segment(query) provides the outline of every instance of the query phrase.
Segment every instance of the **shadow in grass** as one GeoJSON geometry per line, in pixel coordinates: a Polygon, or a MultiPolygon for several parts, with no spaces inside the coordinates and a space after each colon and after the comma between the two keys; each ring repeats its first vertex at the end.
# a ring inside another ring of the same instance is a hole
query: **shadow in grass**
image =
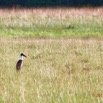
{"type": "Polygon", "coordinates": [[[68,30],[75,29],[75,26],[73,25],[64,26],[66,25],[62,26],[62,29],[68,30]]]}

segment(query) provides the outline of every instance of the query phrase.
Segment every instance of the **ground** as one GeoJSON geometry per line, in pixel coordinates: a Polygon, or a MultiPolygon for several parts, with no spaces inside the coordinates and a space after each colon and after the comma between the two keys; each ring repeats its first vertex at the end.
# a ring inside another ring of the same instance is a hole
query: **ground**
{"type": "Polygon", "coordinates": [[[63,103],[86,103],[103,102],[103,94],[102,89],[103,81],[102,83],[103,73],[103,63],[102,65],[103,57],[103,53],[102,55],[103,47],[103,40],[101,39],[57,39],[59,40],[51,39],[46,40],[44,39],[26,39],[28,40],[22,39],[15,39],[9,40],[5,39],[0,41],[0,52],[1,50],[0,58],[2,58],[0,62],[0,101],[1,103],[5,102],[6,103],[35,103],[48,103],[58,103],[56,102],[63,103]],[[26,54],[28,58],[24,58],[22,70],[19,72],[16,71],[16,63],[19,58],[19,55],[21,51],[26,54]]]}
{"type": "Polygon", "coordinates": [[[28,8],[30,9],[24,8],[12,8],[0,9],[0,69],[0,103],[59,103],[103,103],[103,79],[102,81],[103,75],[103,7],[98,7],[94,8],[90,7],[84,7],[82,8],[28,8]],[[28,57],[24,59],[21,72],[16,70],[16,64],[19,59],[20,52],[22,52],[28,57]]]}

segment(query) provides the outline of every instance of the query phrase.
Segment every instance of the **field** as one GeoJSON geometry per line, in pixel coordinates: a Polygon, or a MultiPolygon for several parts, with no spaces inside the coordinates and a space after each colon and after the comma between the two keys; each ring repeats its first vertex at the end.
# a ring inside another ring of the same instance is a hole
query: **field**
{"type": "Polygon", "coordinates": [[[39,8],[35,9],[0,9],[0,56],[1,60],[0,61],[0,103],[102,103],[103,101],[103,79],[102,81],[103,75],[103,41],[102,37],[103,29],[103,14],[102,12],[103,8],[57,8],[53,9],[49,8],[39,8]],[[18,59],[21,52],[22,52],[28,57],[24,58],[22,70],[18,72],[15,67],[18,59]]]}
{"type": "Polygon", "coordinates": [[[103,9],[102,7],[100,8],[53,8],[45,8],[27,9],[0,9],[0,37],[3,38],[7,37],[8,38],[16,38],[20,37],[24,38],[34,38],[32,37],[39,38],[91,38],[89,37],[97,38],[97,37],[99,38],[103,37],[103,11],[102,13],[103,9]]]}

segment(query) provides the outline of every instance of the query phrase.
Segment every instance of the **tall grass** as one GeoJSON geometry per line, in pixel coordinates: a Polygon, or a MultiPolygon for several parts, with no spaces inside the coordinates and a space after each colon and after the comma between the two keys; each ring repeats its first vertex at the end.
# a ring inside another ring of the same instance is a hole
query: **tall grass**
{"type": "Polygon", "coordinates": [[[49,8],[40,8],[34,9],[0,9],[0,69],[0,103],[60,103],[103,103],[103,86],[102,88],[103,82],[102,80],[103,76],[103,53],[102,55],[103,47],[103,41],[99,39],[66,39],[30,39],[33,38],[83,38],[96,37],[101,38],[103,31],[103,14],[102,12],[103,8],[57,8],[53,9],[49,8]],[[20,52],[23,52],[29,58],[25,58],[23,63],[23,67],[21,71],[17,73],[15,66],[17,61],[19,57],[20,52]]]}
{"type": "Polygon", "coordinates": [[[10,41],[6,40],[2,40],[0,43],[0,97],[0,103],[54,103],[102,103],[103,101],[103,79],[102,81],[103,75],[103,41],[93,40],[80,40],[71,39],[67,40],[35,40],[14,40],[10,41]],[[28,58],[24,60],[23,67],[21,71],[17,72],[15,67],[16,63],[19,58],[19,54],[21,51],[26,54],[28,58]]]}
{"type": "Polygon", "coordinates": [[[103,31],[103,12],[102,14],[103,9],[102,7],[100,8],[53,8],[42,8],[24,9],[0,9],[0,37],[3,38],[20,38],[27,38],[25,37],[33,38],[31,37],[38,38],[71,38],[73,37],[78,38],[83,37],[81,38],[98,37],[102,37],[103,31]]]}

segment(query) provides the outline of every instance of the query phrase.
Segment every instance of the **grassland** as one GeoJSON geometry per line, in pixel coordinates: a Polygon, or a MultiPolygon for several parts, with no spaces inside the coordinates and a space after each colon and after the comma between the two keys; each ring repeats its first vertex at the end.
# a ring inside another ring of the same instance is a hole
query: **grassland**
{"type": "Polygon", "coordinates": [[[0,96],[0,103],[102,103],[103,101],[103,79],[102,81],[103,75],[103,41],[101,40],[93,40],[95,39],[89,40],[74,39],[64,40],[27,40],[23,39],[25,40],[12,40],[8,41],[4,40],[0,42],[0,96]],[[25,53],[26,54],[28,58],[26,59],[25,57],[22,70],[19,72],[17,72],[15,67],[16,63],[19,58],[19,54],[21,51],[25,53]]]}
{"type": "Polygon", "coordinates": [[[3,38],[19,38],[17,37],[24,38],[64,38],[87,38],[94,37],[92,38],[98,37],[99,38],[103,37],[103,11],[102,13],[103,9],[102,7],[100,8],[41,8],[23,9],[0,9],[0,37],[3,38]]]}
{"type": "Polygon", "coordinates": [[[103,79],[102,81],[103,75],[103,41],[102,37],[103,31],[103,7],[99,8],[46,8],[24,9],[0,9],[0,69],[0,103],[103,103],[103,79]],[[19,72],[16,71],[16,63],[19,58],[19,54],[22,52],[29,58],[24,58],[23,67],[21,71],[19,72]],[[84,38],[90,38],[88,39],[82,39],[84,38]]]}

